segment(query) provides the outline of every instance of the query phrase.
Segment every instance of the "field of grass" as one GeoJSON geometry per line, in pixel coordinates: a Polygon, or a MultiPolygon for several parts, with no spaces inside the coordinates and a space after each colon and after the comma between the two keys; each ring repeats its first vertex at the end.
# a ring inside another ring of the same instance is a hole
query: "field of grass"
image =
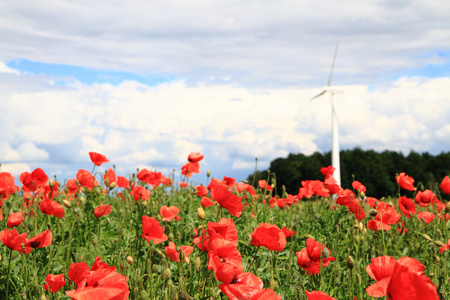
{"type": "MultiPolygon", "coordinates": [[[[183,168],[183,183],[175,182],[173,176],[142,169],[137,174],[117,176],[112,169],[101,172],[80,170],[73,179],[63,183],[51,179],[40,169],[20,175],[21,186],[16,188],[11,174],[0,172],[0,194],[2,218],[0,222],[0,299],[145,299],[387,299],[389,294],[391,299],[450,299],[450,286],[448,274],[448,209],[439,199],[442,191],[414,190],[414,182],[406,175],[398,175],[399,193],[385,199],[376,199],[364,194],[364,185],[336,189],[337,195],[330,194],[334,187],[329,171],[324,167],[324,182],[305,181],[298,195],[276,196],[270,185],[275,178],[274,173],[254,188],[246,183],[237,183],[231,178],[215,179],[208,177],[208,187],[197,187],[193,173],[199,173],[200,155],[194,155],[183,168]]],[[[106,158],[90,157],[98,165],[108,162],[106,158]]],[[[444,180],[440,188],[446,191],[444,180]]]]}

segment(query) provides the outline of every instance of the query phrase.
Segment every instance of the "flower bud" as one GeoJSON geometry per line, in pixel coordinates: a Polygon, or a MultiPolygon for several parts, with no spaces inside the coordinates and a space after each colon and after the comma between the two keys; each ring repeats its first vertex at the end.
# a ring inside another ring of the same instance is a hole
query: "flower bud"
{"type": "Polygon", "coordinates": [[[171,277],[171,270],[168,268],[167,268],[163,271],[162,275],[163,279],[167,279],[171,277]]]}
{"type": "Polygon", "coordinates": [[[348,256],[346,260],[346,264],[349,269],[352,269],[354,266],[354,258],[353,260],[352,256],[348,256]]]}
{"type": "Polygon", "coordinates": [[[438,240],[434,241],[433,241],[436,245],[441,247],[445,244],[441,241],[438,240]]]}
{"type": "Polygon", "coordinates": [[[65,199],[62,201],[64,206],[68,208],[72,207],[71,206],[71,203],[67,200],[65,199]]]}
{"type": "Polygon", "coordinates": [[[197,210],[197,216],[202,220],[204,220],[206,216],[206,214],[203,208],[204,207],[199,207],[197,210]]]}
{"type": "Polygon", "coordinates": [[[450,212],[450,202],[447,202],[445,209],[445,212],[448,213],[450,212]]]}
{"type": "Polygon", "coordinates": [[[329,255],[330,257],[330,252],[328,248],[323,248],[322,252],[322,256],[326,259],[328,259],[329,255]]]}
{"type": "Polygon", "coordinates": [[[375,217],[378,213],[379,212],[373,209],[372,208],[369,212],[369,214],[371,217],[375,217]]]}
{"type": "Polygon", "coordinates": [[[201,261],[200,257],[197,257],[194,264],[195,268],[197,271],[198,272],[200,271],[201,261]]]}
{"type": "Polygon", "coordinates": [[[365,198],[365,196],[366,196],[364,192],[360,192],[360,194],[361,198],[365,198]]]}
{"type": "Polygon", "coordinates": [[[169,233],[168,238],[170,242],[173,242],[174,240],[174,234],[173,233],[169,233]]]}
{"type": "Polygon", "coordinates": [[[50,178],[48,182],[51,190],[52,188],[53,190],[54,183],[54,179],[52,178],[50,178]]]}
{"type": "Polygon", "coordinates": [[[207,174],[206,174],[208,178],[211,176],[211,171],[209,170],[207,170],[207,174]]]}
{"type": "Polygon", "coordinates": [[[83,196],[79,197],[80,202],[83,204],[85,204],[86,200],[87,199],[83,196]]]}
{"type": "Polygon", "coordinates": [[[110,184],[109,187],[110,189],[114,189],[117,185],[117,184],[118,183],[114,182],[110,184]]]}
{"type": "Polygon", "coordinates": [[[134,261],[133,257],[132,256],[128,256],[127,255],[126,260],[129,265],[133,265],[134,261]]]}
{"type": "Polygon", "coordinates": [[[423,238],[424,238],[429,241],[433,241],[430,236],[426,234],[422,234],[423,238]]]}

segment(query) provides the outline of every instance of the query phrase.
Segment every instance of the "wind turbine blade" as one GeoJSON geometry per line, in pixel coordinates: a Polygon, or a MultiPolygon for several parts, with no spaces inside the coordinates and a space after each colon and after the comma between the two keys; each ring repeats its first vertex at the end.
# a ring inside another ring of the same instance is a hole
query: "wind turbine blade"
{"type": "Polygon", "coordinates": [[[332,85],[331,84],[333,73],[335,62],[338,50],[339,45],[339,41],[336,46],[334,55],[331,67],[328,83],[328,86],[332,85]]]}
{"type": "Polygon", "coordinates": [[[310,101],[314,100],[315,99],[320,97],[326,93],[326,90],[323,91],[317,95],[311,98],[310,101]]]}

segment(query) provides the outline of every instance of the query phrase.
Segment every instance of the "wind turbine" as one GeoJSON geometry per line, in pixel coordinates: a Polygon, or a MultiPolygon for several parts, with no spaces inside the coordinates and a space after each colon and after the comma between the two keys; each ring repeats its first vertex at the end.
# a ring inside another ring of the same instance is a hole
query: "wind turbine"
{"type": "Polygon", "coordinates": [[[332,128],[332,165],[335,169],[333,176],[337,182],[338,185],[341,186],[341,180],[339,150],[339,124],[335,108],[334,99],[334,94],[342,94],[343,91],[336,90],[331,87],[332,76],[339,45],[339,43],[337,43],[335,50],[328,82],[328,84],[322,92],[310,99],[310,101],[320,97],[328,93],[331,106],[332,128]]]}

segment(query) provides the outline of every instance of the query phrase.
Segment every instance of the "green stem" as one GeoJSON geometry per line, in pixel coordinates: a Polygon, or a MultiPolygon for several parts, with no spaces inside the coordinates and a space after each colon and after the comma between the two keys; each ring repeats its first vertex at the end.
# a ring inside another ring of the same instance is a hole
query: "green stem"
{"type": "Polygon", "coordinates": [[[10,268],[12,257],[12,249],[10,249],[10,252],[8,266],[6,277],[6,299],[9,299],[9,282],[10,268]]]}

